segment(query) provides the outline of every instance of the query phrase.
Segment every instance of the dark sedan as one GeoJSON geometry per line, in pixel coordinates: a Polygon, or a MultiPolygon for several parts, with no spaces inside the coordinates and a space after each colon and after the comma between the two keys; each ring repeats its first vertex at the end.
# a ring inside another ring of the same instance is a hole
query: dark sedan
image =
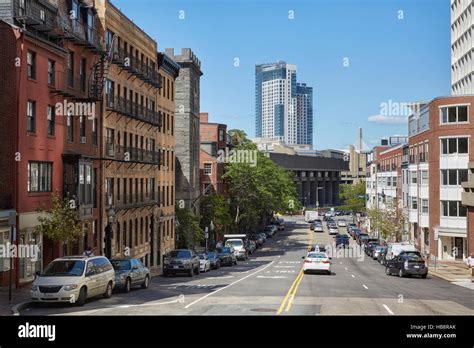
{"type": "Polygon", "coordinates": [[[388,275],[397,274],[401,277],[409,276],[414,275],[418,275],[422,278],[426,278],[428,271],[425,261],[419,254],[413,253],[402,253],[392,259],[386,261],[386,274],[388,275]]]}
{"type": "Polygon", "coordinates": [[[223,266],[229,266],[236,265],[237,261],[233,248],[227,247],[223,247],[221,248],[217,248],[216,250],[218,254],[218,256],[220,260],[220,264],[223,266]]]}
{"type": "Polygon", "coordinates": [[[220,261],[219,257],[217,253],[212,251],[207,253],[210,264],[211,269],[219,269],[220,267],[220,261]]]}

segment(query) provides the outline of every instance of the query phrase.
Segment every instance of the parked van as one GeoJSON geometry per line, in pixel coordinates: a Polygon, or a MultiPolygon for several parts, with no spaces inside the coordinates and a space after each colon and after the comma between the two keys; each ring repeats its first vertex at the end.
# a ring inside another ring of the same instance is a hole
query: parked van
{"type": "Polygon", "coordinates": [[[248,251],[245,247],[245,241],[247,237],[246,234],[234,234],[232,235],[224,235],[225,245],[225,247],[233,247],[235,251],[235,255],[237,259],[246,260],[248,259],[248,251]]]}
{"type": "Polygon", "coordinates": [[[403,243],[393,243],[388,245],[388,247],[386,255],[386,260],[390,260],[395,257],[399,255],[402,251],[417,251],[416,247],[412,244],[405,242],[401,242],[403,243]]]}
{"type": "Polygon", "coordinates": [[[79,306],[83,306],[87,299],[95,296],[102,295],[106,298],[111,298],[114,286],[115,272],[111,263],[106,257],[100,256],[69,256],[56,259],[49,264],[43,273],[37,273],[37,277],[32,284],[31,291],[31,298],[33,302],[63,302],[74,303],[79,306]]]}

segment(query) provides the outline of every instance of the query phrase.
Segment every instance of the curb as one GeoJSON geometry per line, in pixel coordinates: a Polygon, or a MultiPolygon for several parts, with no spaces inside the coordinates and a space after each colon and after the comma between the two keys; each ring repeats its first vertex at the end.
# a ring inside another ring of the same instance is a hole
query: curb
{"type": "Polygon", "coordinates": [[[23,302],[12,306],[10,310],[12,311],[13,315],[14,316],[18,316],[20,315],[20,311],[22,311],[32,306],[33,302],[29,301],[27,302],[23,302]]]}
{"type": "Polygon", "coordinates": [[[436,278],[445,280],[450,282],[454,282],[459,281],[459,279],[447,278],[449,277],[442,276],[438,274],[434,273],[428,272],[429,275],[433,277],[437,277],[436,278]]]}

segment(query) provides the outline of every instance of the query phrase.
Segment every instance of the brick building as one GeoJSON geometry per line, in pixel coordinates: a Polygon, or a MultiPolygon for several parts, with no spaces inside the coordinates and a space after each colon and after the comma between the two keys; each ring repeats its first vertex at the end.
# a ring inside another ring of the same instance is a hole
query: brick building
{"type": "Polygon", "coordinates": [[[207,195],[214,193],[225,196],[227,192],[223,178],[225,164],[222,160],[222,155],[231,150],[230,137],[227,133],[227,125],[216,123],[210,123],[208,119],[208,113],[200,113],[200,140],[201,144],[200,157],[200,183],[201,195],[207,195]]]}

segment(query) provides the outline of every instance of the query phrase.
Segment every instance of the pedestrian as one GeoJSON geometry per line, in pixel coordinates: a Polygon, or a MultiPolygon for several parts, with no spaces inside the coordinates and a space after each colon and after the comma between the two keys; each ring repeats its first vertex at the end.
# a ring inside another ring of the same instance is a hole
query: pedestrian
{"type": "Polygon", "coordinates": [[[92,253],[91,247],[88,247],[85,251],[84,249],[83,256],[85,256],[89,257],[93,256],[93,251],[92,253]]]}

